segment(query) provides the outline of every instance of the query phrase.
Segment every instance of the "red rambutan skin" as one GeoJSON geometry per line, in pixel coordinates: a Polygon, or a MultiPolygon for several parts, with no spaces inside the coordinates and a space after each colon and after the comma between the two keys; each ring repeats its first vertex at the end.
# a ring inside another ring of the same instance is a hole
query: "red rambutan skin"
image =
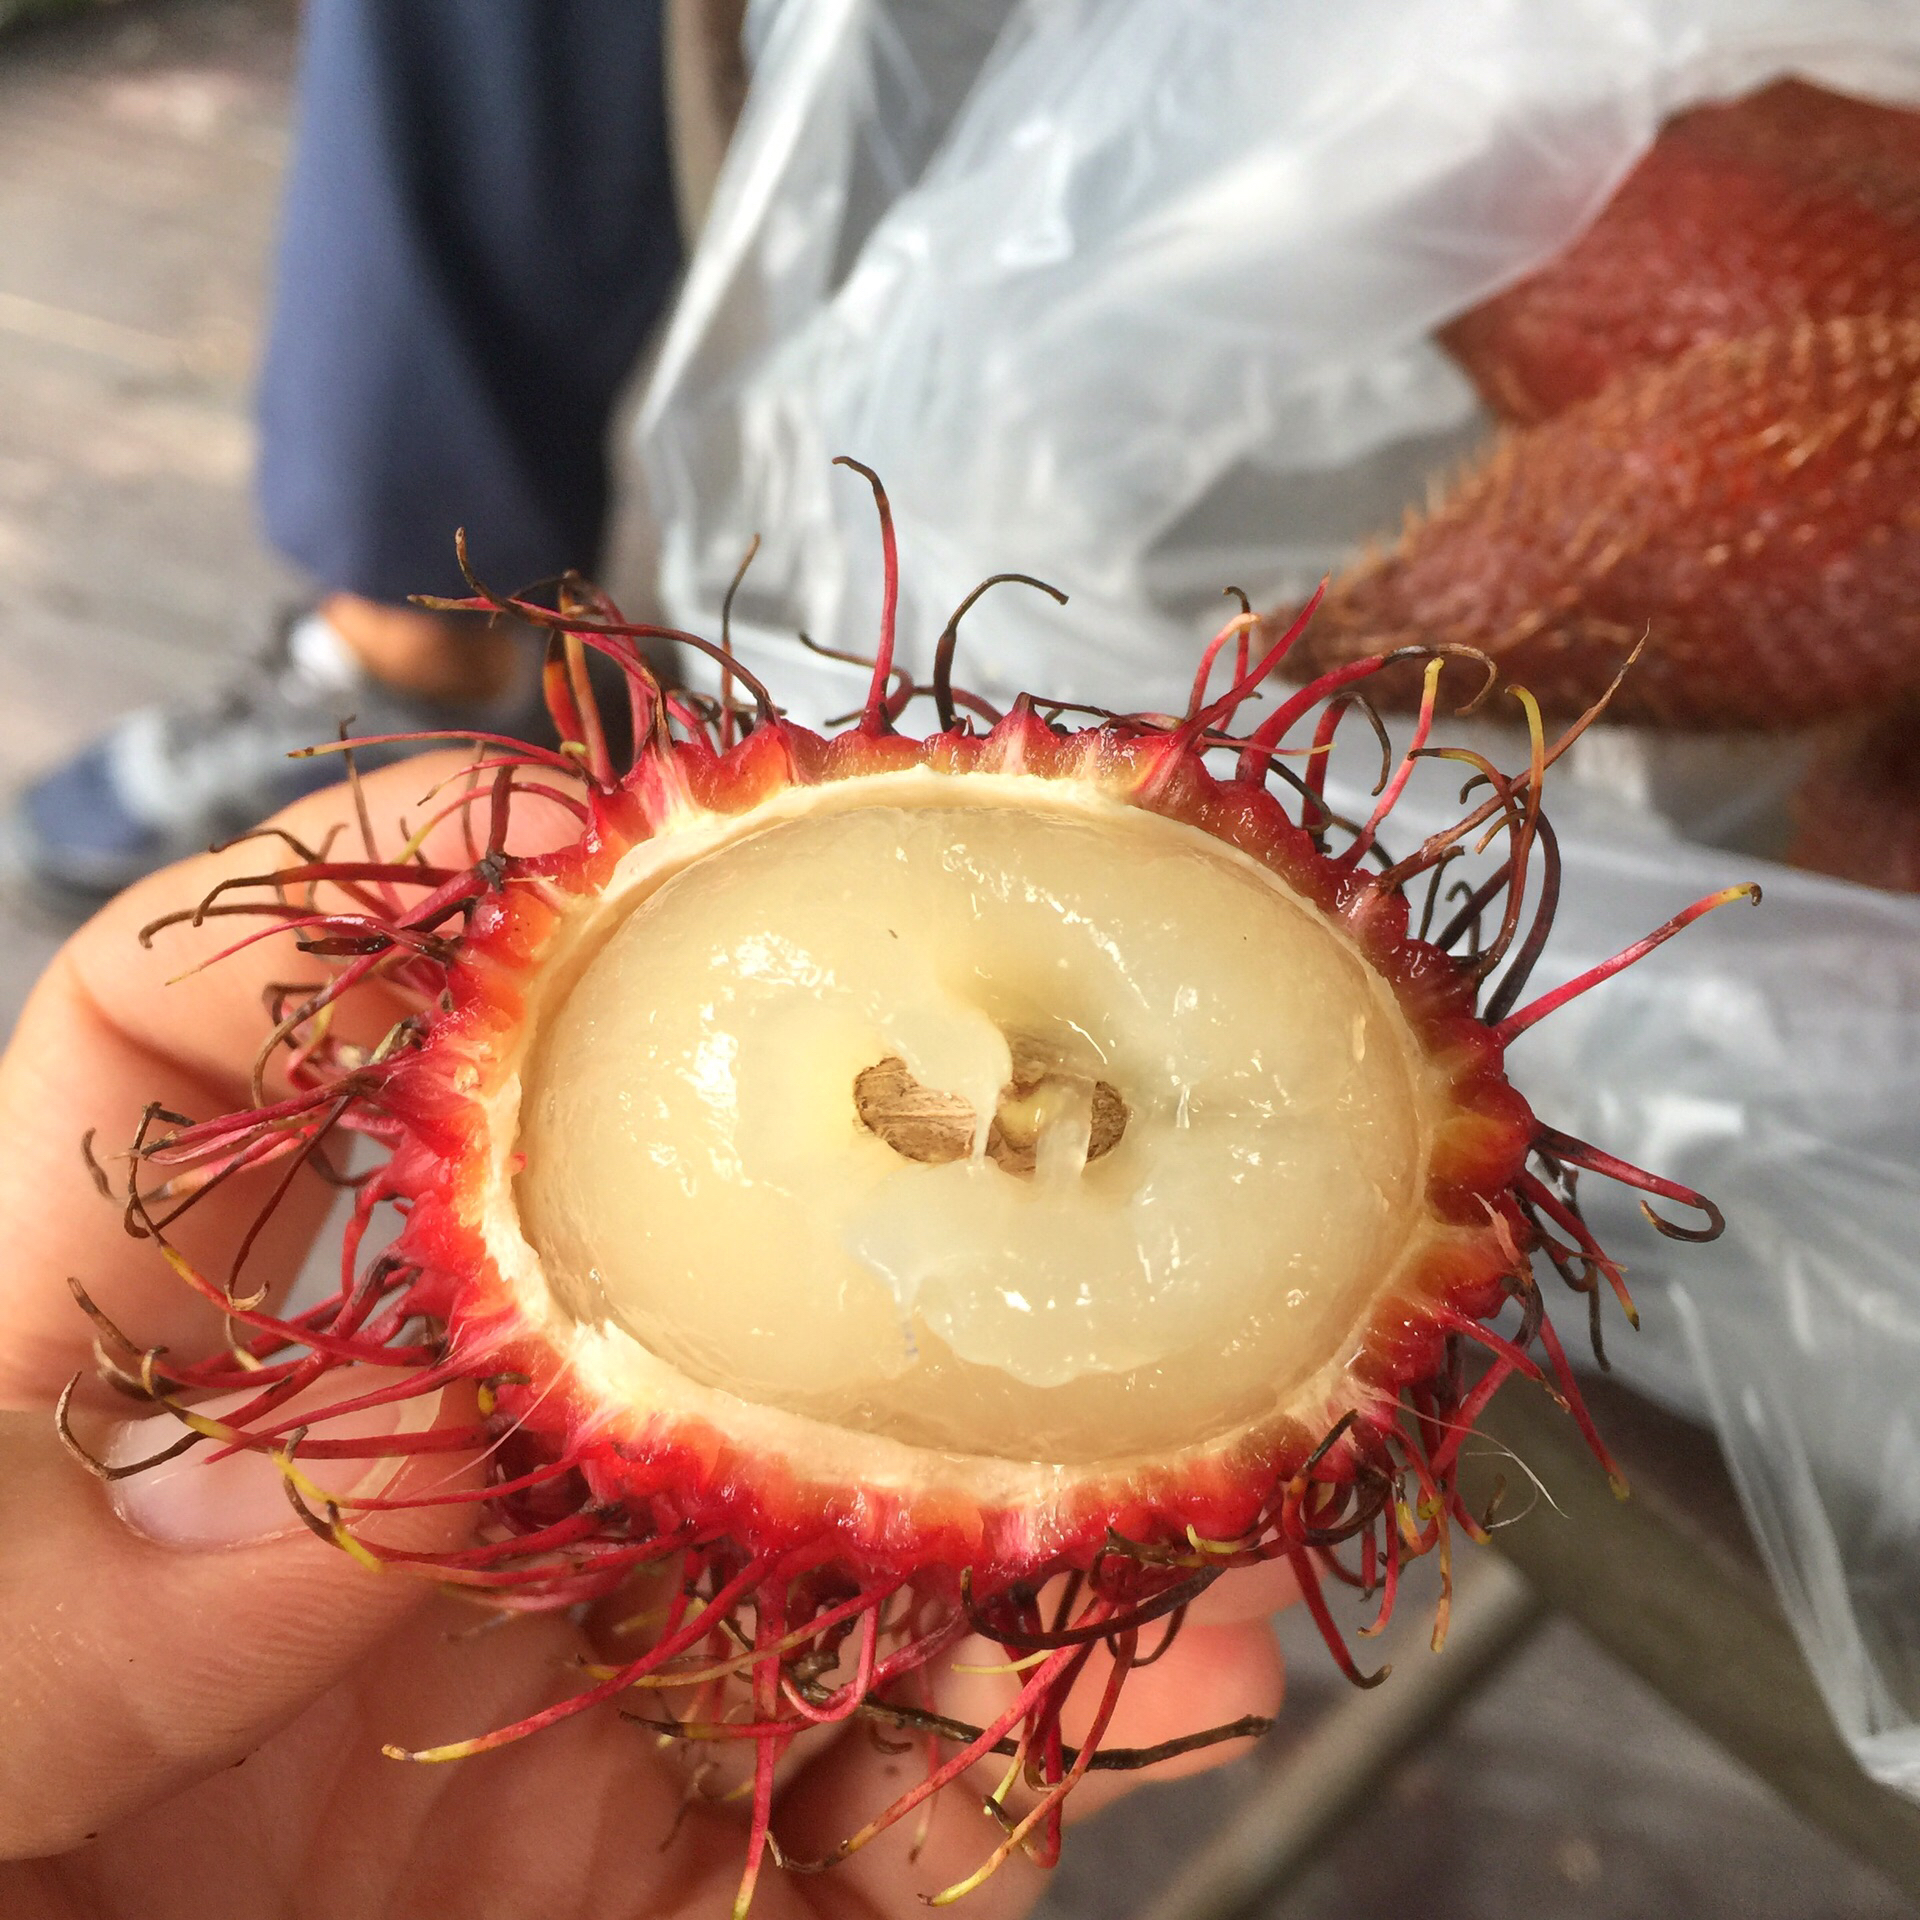
{"type": "Polygon", "coordinates": [[[1633,369],[1674,359],[1693,347],[1807,320],[1873,316],[1920,319],[1920,114],[1843,96],[1798,80],[1785,80],[1730,104],[1697,108],[1673,118],[1587,231],[1550,264],[1450,323],[1438,336],[1496,413],[1517,424],[1537,423],[1596,395],[1633,369]]]}
{"type": "Polygon", "coordinates": [[[1920,704],[1910,702],[1897,707],[1865,729],[1828,745],[1810,769],[1795,799],[1795,834],[1787,856],[1792,864],[1839,878],[1891,891],[1920,892],[1920,704]]]}
{"type": "MultiPolygon", "coordinates": [[[[1815,722],[1920,683],[1920,320],[1831,319],[1696,346],[1672,364],[1637,369],[1541,426],[1509,433],[1391,548],[1336,581],[1305,642],[1309,663],[1321,668],[1412,642],[1474,646],[1555,713],[1579,712],[1601,695],[1644,636],[1644,651],[1610,708],[1611,718],[1662,725],[1776,727],[1815,722]]],[[[1404,668],[1387,694],[1407,705],[1418,683],[1404,668]]]]}
{"type": "MultiPolygon", "coordinates": [[[[1599,700],[1635,645],[1645,645],[1610,717],[1654,726],[1783,728],[1818,722],[1920,685],[1920,116],[1785,81],[1743,101],[1679,115],[1587,232],[1550,264],[1440,332],[1495,411],[1516,424],[1384,553],[1371,554],[1339,578],[1301,656],[1315,667],[1408,643],[1473,645],[1560,715],[1599,700]]],[[[1380,687],[1382,698],[1410,706],[1418,688],[1405,672],[1380,687]]]]}

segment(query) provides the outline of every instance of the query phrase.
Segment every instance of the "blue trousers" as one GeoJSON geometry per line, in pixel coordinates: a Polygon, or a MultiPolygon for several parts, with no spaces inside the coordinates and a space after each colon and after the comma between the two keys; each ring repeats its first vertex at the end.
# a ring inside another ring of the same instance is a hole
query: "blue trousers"
{"type": "Polygon", "coordinates": [[[609,504],[609,412],[669,294],[681,255],[668,165],[660,0],[307,0],[293,163],[287,185],[259,407],[258,499],[268,539],[329,589],[395,602],[415,592],[461,593],[452,538],[464,526],[481,577],[509,589],[598,562],[609,504]]]}

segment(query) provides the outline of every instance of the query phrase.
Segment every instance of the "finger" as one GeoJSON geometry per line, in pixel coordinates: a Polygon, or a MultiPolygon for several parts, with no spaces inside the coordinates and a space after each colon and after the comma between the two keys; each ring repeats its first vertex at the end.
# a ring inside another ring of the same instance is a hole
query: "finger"
{"type": "MultiPolygon", "coordinates": [[[[1218,1626],[1187,1625],[1167,1657],[1129,1673],[1103,1745],[1107,1750],[1149,1750],[1163,1743],[1253,1717],[1269,1721],[1279,1715],[1284,1699],[1284,1663],[1269,1621],[1264,1617],[1218,1626]]],[[[1252,1738],[1239,1738],[1185,1752],[1137,1773],[1091,1772],[1067,1803],[1068,1823],[1087,1816],[1145,1782],[1168,1780],[1218,1767],[1247,1754],[1252,1738]]],[[[1095,1654],[1062,1722],[1069,1741],[1083,1739],[1111,1665],[1104,1649],[1095,1654]]]]}
{"type": "Polygon", "coordinates": [[[1229,1571],[1213,1582],[1187,1609],[1186,1618],[1189,1627],[1208,1627],[1264,1620],[1300,1599],[1299,1583],[1287,1559],[1276,1557],[1256,1566],[1229,1571]]]}
{"type": "MultiPolygon", "coordinates": [[[[62,950],[31,999],[0,1068],[0,1215],[9,1223],[9,1260],[0,1287],[10,1337],[0,1345],[0,1406],[48,1405],[69,1376],[90,1366],[91,1330],[68,1295],[67,1276],[74,1275],[134,1343],[200,1354],[221,1339],[220,1318],[167,1271],[152,1245],[126,1236],[117,1207],[101,1199],[81,1155],[80,1140],[90,1130],[118,1181],[126,1162],[111,1158],[131,1141],[149,1101],[197,1118],[248,1105],[251,1063],[269,1029],[263,997],[271,982],[320,980],[323,966],[282,935],[194,973],[236,937],[234,919],[171,930],[143,949],[138,930],[165,909],[194,904],[222,877],[265,870],[295,857],[278,843],[250,842],[155,875],[101,912],[62,950]]],[[[286,1169],[273,1168],[210,1193],[178,1226],[181,1251],[218,1280],[256,1214],[276,1194],[286,1169]]],[[[311,1173],[296,1176],[249,1260],[252,1283],[289,1278],[334,1192],[311,1173]]],[[[420,818],[420,796],[464,765],[460,756],[436,755],[385,770],[362,784],[380,841],[397,848],[403,818],[420,818]]],[[[310,797],[279,817],[302,844],[318,846],[356,811],[351,794],[342,789],[310,797]]],[[[516,832],[533,845],[576,831],[562,810],[528,798],[515,816],[516,832]]],[[[362,1039],[374,1039],[402,1010],[401,1002],[373,992],[362,1039]]],[[[426,850],[449,861],[465,859],[464,836],[448,821],[426,850]]]]}
{"type": "MultiPolygon", "coordinates": [[[[1284,1672],[1270,1628],[1263,1622],[1184,1630],[1165,1658],[1127,1677],[1102,1747],[1107,1750],[1148,1747],[1250,1714],[1269,1717],[1280,1709],[1284,1672]]],[[[1009,1762],[994,1758],[944,1790],[924,1827],[916,1810],[816,1883],[854,1911],[910,1912],[928,1896],[973,1874],[1004,1836],[982,1809],[982,1796],[1002,1781],[1009,1762]]],[[[784,1845],[800,1858],[822,1858],[924,1776],[930,1759],[923,1739],[915,1738],[906,1752],[890,1751],[905,1738],[889,1732],[884,1746],[859,1725],[793,1782],[774,1822],[784,1845]]],[[[1003,1663],[1005,1656],[987,1641],[969,1640],[935,1684],[938,1710],[973,1725],[987,1725],[1012,1702],[1020,1676],[953,1670],[1003,1663]]],[[[1146,1781],[1218,1765],[1245,1751],[1244,1742],[1212,1746],[1141,1772],[1089,1772],[1066,1802],[1070,1818],[1090,1812],[1146,1781]]],[[[1038,1869],[1017,1849],[991,1879],[966,1896],[966,1911],[982,1920],[1025,1912],[1044,1884],[1038,1869]]],[[[1083,1739],[1110,1670],[1106,1653],[1096,1651],[1077,1686],[1062,1723],[1069,1744],[1083,1739]]]]}
{"type": "MultiPolygon", "coordinates": [[[[151,875],[104,907],[68,944],[78,981],[127,1036],[222,1090],[230,1104],[245,1100],[253,1058],[268,1029],[262,1013],[265,991],[276,982],[318,982],[327,976],[326,964],[300,951],[291,933],[227,952],[272,922],[250,910],[274,901],[270,887],[241,888],[212,903],[225,910],[197,925],[182,923],[156,930],[143,945],[142,931],[163,917],[205,903],[221,883],[270,875],[299,865],[299,848],[327,851],[332,862],[393,861],[428,818],[466,795],[468,755],[435,752],[381,770],[359,781],[359,802],[345,785],[309,795],[273,818],[274,836],[251,838],[151,875]],[[358,820],[362,802],[371,826],[371,848],[358,820]]],[[[580,830],[570,815],[538,795],[520,793],[511,805],[507,846],[515,852],[537,852],[574,839],[580,830]]],[[[460,820],[449,817],[432,830],[419,850],[429,870],[466,870],[474,856],[460,820]]],[[[361,912],[365,907],[342,890],[321,887],[318,904],[332,911],[361,912]]],[[[425,880],[393,885],[392,902],[409,908],[433,890],[425,880]]],[[[475,807],[473,847],[485,846],[489,821],[485,805],[475,807]]],[[[474,792],[483,803],[491,790],[484,781],[474,792]]],[[[364,892],[379,893],[379,882],[359,882],[364,892]]],[[[305,885],[289,891],[303,904],[305,885]]]]}
{"type": "MultiPolygon", "coordinates": [[[[581,1636],[566,1615],[519,1616],[500,1628],[476,1631],[474,1611],[443,1601],[407,1623],[323,1710],[281,1736],[244,1768],[224,1772],[123,1832],[127,1850],[144,1865],[164,1858],[174,1886],[212,1885],[231,1867],[231,1835],[271,1832],[284,1857],[300,1861],[301,1913],[512,1916],[514,1920],[592,1914],[600,1920],[721,1920],[731,1911],[747,1857],[744,1805],[712,1806],[648,1734],[605,1705],[476,1758],[417,1765],[382,1757],[382,1746],[422,1749],[518,1722],[580,1687],[581,1636]]],[[[823,1920],[808,1896],[821,1885],[768,1870],[761,1875],[752,1920],[823,1920]]],[[[129,1911],[138,1911],[139,1880],[129,1875],[129,1911]]],[[[878,1920],[863,1908],[843,1920],[878,1920]]]]}
{"type": "MultiPolygon", "coordinates": [[[[260,1454],[107,1486],[87,1477],[61,1447],[45,1415],[0,1414],[0,1649],[0,1694],[9,1704],[9,1738],[0,1744],[0,1857],[35,1857],[69,1848],[114,1819],[236,1761],[363,1661],[373,1647],[433,1591],[426,1581],[394,1569],[380,1577],[298,1526],[271,1461],[260,1454]]],[[[389,1499],[478,1472],[469,1458],[441,1453],[412,1457],[393,1474],[389,1462],[315,1461],[310,1477],[336,1496],[380,1484],[389,1499]]],[[[362,1530],[390,1546],[426,1552],[457,1545],[471,1527],[470,1508],[451,1504],[381,1515],[362,1530]]],[[[409,1422],[452,1430],[473,1421],[473,1403],[464,1389],[387,1411],[394,1430],[409,1422]]],[[[136,1457],[179,1428],[164,1418],[101,1439],[105,1453],[136,1457]]],[[[344,1390],[322,1384],[314,1396],[338,1401],[344,1390]]],[[[354,1391],[379,1382],[361,1372],[354,1391]]]]}
{"type": "MultiPolygon", "coordinates": [[[[168,1270],[152,1241],[129,1238],[118,1202],[101,1198],[82,1155],[85,1134],[118,1149],[133,1139],[149,1100],[190,1116],[221,1112],[227,1095],[110,1023],[78,983],[70,954],[61,954],[34,992],[0,1070],[0,1202],[10,1223],[11,1258],[0,1281],[9,1336],[0,1345],[0,1406],[45,1408],[76,1372],[92,1377],[92,1329],[67,1288],[72,1275],[137,1347],[158,1345],[189,1356],[210,1350],[221,1338],[221,1318],[168,1270]]],[[[219,1282],[227,1281],[246,1225],[276,1195],[286,1171],[275,1167],[244,1176],[214,1194],[169,1232],[187,1258],[219,1282]]],[[[239,1282],[292,1273],[333,1195],[315,1174],[298,1176],[274,1210],[239,1282]]],[[[102,1152],[118,1186],[125,1170],[103,1145],[102,1152]]]]}

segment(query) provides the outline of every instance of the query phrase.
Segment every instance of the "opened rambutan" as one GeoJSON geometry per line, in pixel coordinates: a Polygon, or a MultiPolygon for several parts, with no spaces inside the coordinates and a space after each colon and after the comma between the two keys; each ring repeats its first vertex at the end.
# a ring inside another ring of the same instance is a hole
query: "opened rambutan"
{"type": "MultiPolygon", "coordinates": [[[[1284,1558],[1344,1670],[1359,1675],[1321,1594],[1330,1576],[1394,1602],[1402,1560],[1483,1528],[1455,1491],[1460,1448],[1489,1397],[1513,1373],[1545,1383],[1593,1436],[1533,1273],[1537,1255],[1591,1301],[1625,1286],[1580,1220],[1574,1184],[1589,1169],[1697,1211],[1685,1239],[1719,1230],[1707,1201],[1541,1125],[1504,1075],[1506,1047],[1545,1013],[1745,888],[1701,902],[1590,975],[1523,1003],[1559,885],[1540,797],[1549,744],[1514,778],[1458,752],[1477,796],[1456,825],[1390,862],[1377,838],[1426,744],[1439,663],[1430,659],[1417,734],[1362,825],[1336,820],[1321,797],[1333,730],[1381,661],[1350,664],[1235,727],[1299,631],[1252,658],[1246,613],[1210,644],[1185,715],[1095,715],[1078,730],[1031,696],[1003,716],[950,684],[956,612],[925,687],[893,662],[893,539],[879,482],[887,608],[864,712],[832,738],[792,725],[720,645],[633,625],[577,585],[555,611],[479,591],[462,606],[511,612],[552,630],[547,681],[563,752],[494,743],[445,810],[472,828],[466,865],[301,847],[265,887],[264,911],[335,968],[277,1020],[293,1091],[252,1111],[189,1124],[159,1117],[138,1145],[129,1217],[231,1324],[229,1350],[180,1366],[101,1324],[122,1383],[174,1409],[196,1440],[273,1454],[311,1527],[368,1559],[406,1562],[504,1607],[560,1606],[608,1595],[648,1562],[675,1568],[645,1649],[530,1719],[406,1759],[458,1759],[612,1700],[666,1736],[755,1743],[753,1818],[742,1910],[769,1847],[777,1760],[808,1727],[865,1715],[931,1737],[925,1777],[838,1849],[841,1859],[993,1752],[1017,1761],[996,1802],[1004,1837],[959,1893],[1017,1848],[1053,1858],[1063,1796],[1088,1769],[1160,1757],[1100,1750],[1119,1686],[1222,1572],[1284,1558]],[[247,1169],[309,1162],[346,1130],[392,1150],[360,1188],[337,1296],[285,1318],[184,1258],[143,1167],[178,1207],[247,1169]],[[484,1506],[476,1544],[440,1556],[397,1554],[364,1525],[392,1500],[324,1499],[302,1459],[483,1448],[487,1484],[431,1496],[484,1506]],[[1017,1691],[997,1718],[966,1727],[932,1713],[914,1678],[972,1630],[1006,1648],[1017,1691]],[[477,1428],[329,1440],[327,1415],[463,1380],[479,1383],[477,1428]],[[589,648],[626,673],[637,751],[613,766],[584,673],[589,648]],[[720,661],[718,700],[661,690],[636,643],[666,636],[720,661]],[[532,793],[578,818],[576,842],[535,858],[505,852],[513,811],[532,793]],[[349,1046],[335,1013],[368,990],[408,995],[414,1009],[374,1048],[349,1046]],[[1501,863],[1430,932],[1442,871],[1472,841],[1504,844],[1501,863]],[[1077,1749],[1063,1739],[1061,1711],[1100,1647],[1099,1704],[1077,1749]],[[365,1229],[388,1206],[405,1215],[397,1240],[363,1262],[365,1229]],[[193,1410],[206,1391],[253,1396],[215,1421],[193,1410]],[[897,723],[925,695],[940,724],[921,739],[897,723]]],[[[1169,1754],[1259,1730],[1244,1720],[1171,1743],[1169,1754]]],[[[177,918],[245,907],[231,891],[177,918]]]]}

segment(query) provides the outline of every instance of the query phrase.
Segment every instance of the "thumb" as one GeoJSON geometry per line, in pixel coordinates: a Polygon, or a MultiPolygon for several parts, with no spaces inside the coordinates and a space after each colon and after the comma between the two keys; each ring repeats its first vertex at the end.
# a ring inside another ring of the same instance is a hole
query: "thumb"
{"type": "MultiPolygon", "coordinates": [[[[256,1452],[210,1461],[205,1448],[109,1485],[88,1477],[68,1455],[44,1413],[0,1414],[0,1690],[10,1733],[0,1748],[0,1858],[38,1857],[77,1845],[109,1822],[237,1761],[350,1672],[433,1591],[400,1567],[377,1575],[300,1525],[274,1461],[256,1452]]],[[[329,1495],[389,1496],[471,1482],[478,1469],[467,1454],[430,1453],[405,1459],[315,1461],[301,1472],[329,1495]]],[[[328,1422],[329,1436],[468,1426],[475,1417],[470,1392],[456,1387],[328,1422]]],[[[382,1544],[421,1552],[458,1546],[472,1528],[472,1510],[461,1503],[379,1514],[365,1530],[382,1544]]],[[[111,1468],[159,1453],[182,1432],[170,1418],[129,1421],[90,1443],[111,1468]]],[[[324,1383],[305,1396],[320,1406],[347,1396],[324,1383]]],[[[355,1396],[383,1383],[369,1370],[355,1373],[355,1396]]]]}

